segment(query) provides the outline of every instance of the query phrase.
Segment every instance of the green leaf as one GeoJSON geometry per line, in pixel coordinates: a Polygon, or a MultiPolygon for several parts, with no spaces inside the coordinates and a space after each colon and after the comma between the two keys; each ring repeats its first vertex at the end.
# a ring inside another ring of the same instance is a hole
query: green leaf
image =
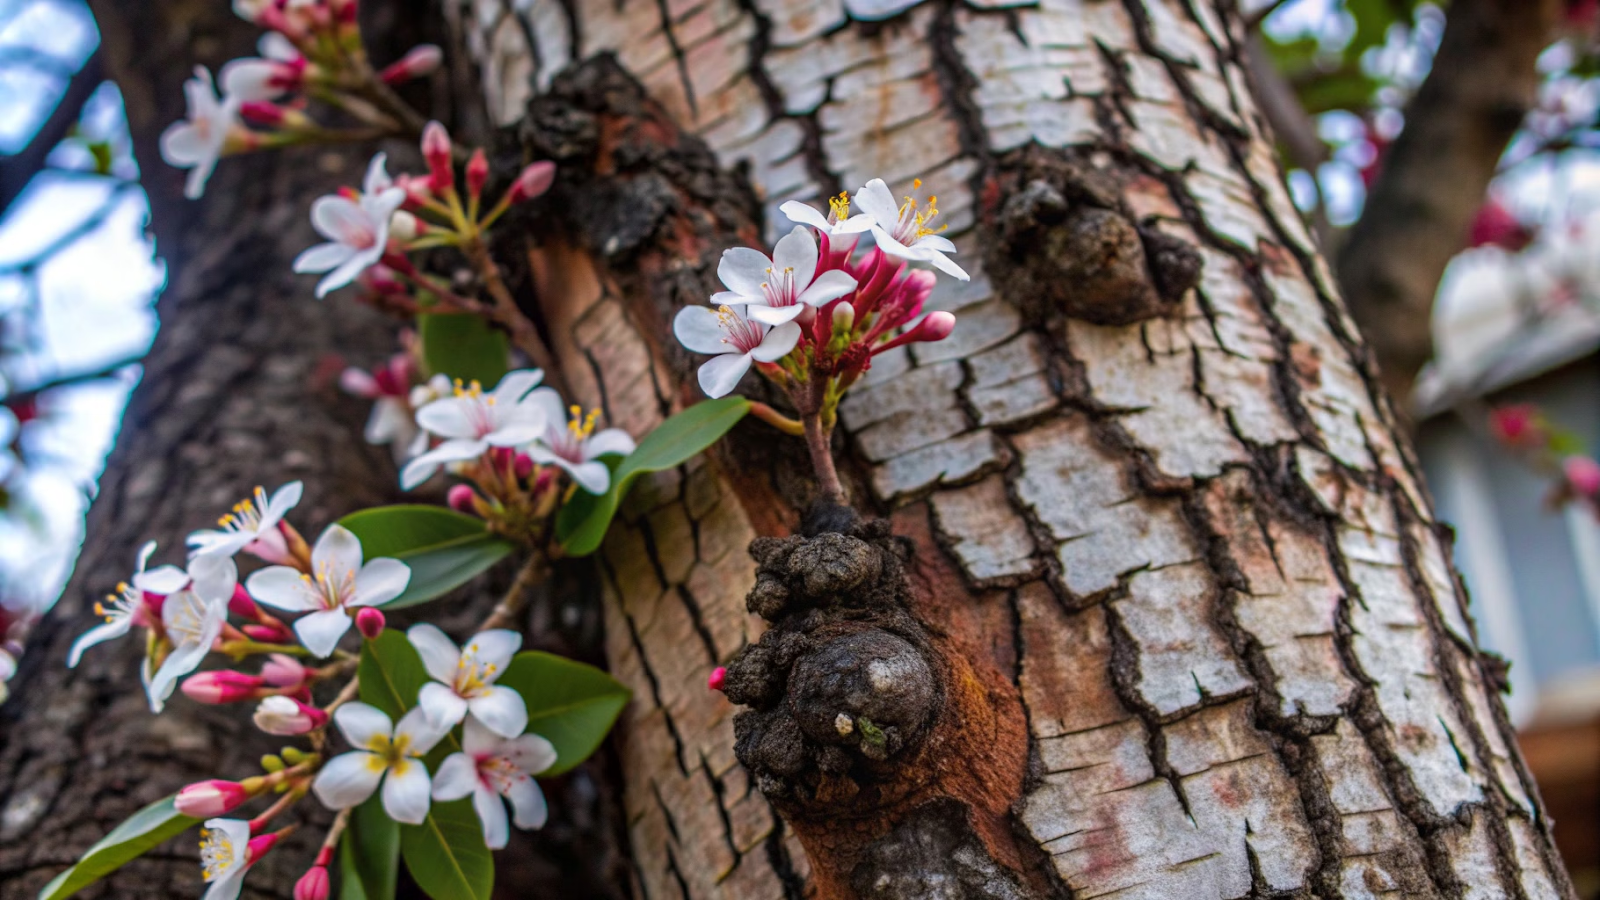
{"type": "Polygon", "coordinates": [[[627,456],[613,471],[609,491],[597,497],[579,492],[558,513],[556,529],[557,538],[568,556],[586,556],[598,548],[626,492],[637,477],[681,465],[713,444],[749,412],[750,402],[742,397],[729,397],[699,403],[669,418],[642,439],[633,453],[627,456]]]}
{"type": "MultiPolygon", "coordinates": [[[[422,825],[399,827],[399,849],[413,878],[434,900],[488,900],[494,881],[493,857],[485,844],[480,824],[469,799],[448,803],[433,803],[422,825]]],[[[415,705],[419,690],[430,680],[415,649],[400,631],[386,630],[377,639],[364,642],[358,669],[361,700],[379,708],[396,721],[415,705]]],[[[447,754],[461,748],[453,731],[426,759],[431,772],[437,770],[438,762],[447,754]]]]}
{"type": "Polygon", "coordinates": [[[363,510],[344,517],[338,522],[354,533],[362,543],[364,558],[392,557],[405,562],[411,569],[411,579],[401,595],[382,605],[386,609],[404,608],[441,596],[479,575],[512,551],[516,545],[492,534],[482,520],[441,507],[424,505],[396,505],[363,510]]]}
{"type": "Polygon", "coordinates": [[[393,900],[396,890],[400,844],[399,825],[383,811],[380,797],[375,795],[354,809],[340,845],[340,900],[393,900]]]}
{"type": "Polygon", "coordinates": [[[518,654],[497,681],[499,685],[513,688],[523,696],[530,717],[527,731],[544,737],[553,744],[558,754],[557,762],[538,777],[551,777],[568,771],[590,756],[600,744],[631,697],[630,690],[605,672],[592,666],[544,652],[527,651],[518,654]]]}
{"type": "Polygon", "coordinates": [[[457,313],[423,313],[416,316],[424,366],[429,375],[441,374],[468,382],[477,381],[486,388],[495,385],[507,371],[508,345],[505,333],[492,327],[479,316],[457,313]]]}
{"type": "Polygon", "coordinates": [[[400,828],[401,850],[410,874],[420,887],[435,900],[489,900],[493,890],[494,868],[492,855],[485,843],[480,822],[472,807],[472,801],[468,798],[450,802],[433,802],[428,819],[418,826],[405,825],[400,828]]]}
{"type": "Polygon", "coordinates": [[[174,795],[154,802],[133,815],[87,851],[77,864],[59,875],[40,891],[37,900],[61,900],[92,884],[136,858],[200,822],[176,811],[174,795]]]}

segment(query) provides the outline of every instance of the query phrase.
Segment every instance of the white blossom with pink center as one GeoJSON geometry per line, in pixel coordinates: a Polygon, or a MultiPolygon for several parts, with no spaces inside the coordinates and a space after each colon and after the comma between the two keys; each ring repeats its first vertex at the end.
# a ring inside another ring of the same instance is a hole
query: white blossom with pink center
{"type": "Polygon", "coordinates": [[[426,403],[416,413],[417,425],[445,441],[409,462],[401,472],[401,486],[409,490],[427,480],[441,465],[475,459],[493,447],[514,447],[529,443],[543,434],[546,425],[543,407],[529,395],[542,379],[542,370],[531,369],[508,372],[491,392],[485,392],[480,384],[455,382],[454,395],[426,403]]]}
{"type": "Polygon", "coordinates": [[[687,349],[699,353],[716,355],[698,370],[699,383],[708,397],[719,398],[729,393],[748,370],[752,362],[774,363],[793,350],[801,335],[800,326],[792,321],[773,327],[747,318],[730,306],[725,305],[717,309],[700,306],[685,307],[674,320],[674,334],[687,349]]]}
{"type": "Polygon", "coordinates": [[[751,248],[733,248],[724,252],[718,268],[718,276],[729,289],[711,296],[710,303],[719,306],[745,305],[748,318],[772,326],[788,323],[807,310],[819,307],[857,289],[856,279],[844,271],[836,269],[817,274],[818,250],[815,238],[806,227],[798,225],[776,243],[772,258],[751,248]]]}
{"type": "Polygon", "coordinates": [[[190,200],[203,196],[205,186],[222,154],[230,132],[237,124],[240,98],[231,95],[219,98],[210,72],[203,67],[196,66],[193,77],[183,84],[187,105],[187,118],[168,127],[162,134],[159,141],[161,157],[171,166],[190,169],[184,193],[190,200]]]}
{"type": "Polygon", "coordinates": [[[470,794],[482,826],[486,843],[492,850],[505,847],[510,837],[503,797],[511,803],[514,822],[519,829],[538,829],[546,823],[548,812],[545,798],[533,776],[556,764],[557,752],[549,740],[531,733],[508,739],[497,734],[470,715],[465,720],[462,751],[446,757],[440,765],[433,782],[432,798],[441,801],[457,800],[470,794]]]}
{"type": "Polygon", "coordinates": [[[313,227],[329,241],[307,249],[294,260],[293,268],[296,273],[329,273],[317,285],[316,296],[320,298],[333,290],[351,283],[366,269],[379,261],[387,250],[391,221],[405,200],[405,190],[395,186],[385,169],[386,155],[380,152],[371,160],[361,193],[354,199],[339,195],[319,197],[312,205],[311,216],[313,227]]]}
{"type": "Polygon", "coordinates": [[[582,490],[592,494],[603,494],[609,487],[610,469],[600,458],[609,455],[625,456],[635,449],[635,442],[627,432],[617,428],[594,430],[600,412],[597,408],[585,414],[580,406],[565,407],[559,394],[553,388],[539,388],[529,398],[542,407],[545,420],[545,432],[525,451],[535,462],[544,465],[554,465],[565,471],[582,490]]]}
{"type": "Polygon", "coordinates": [[[310,574],[289,566],[272,566],[253,573],[247,580],[247,591],[257,602],[281,610],[309,613],[296,621],[293,628],[305,647],[318,657],[328,657],[352,624],[352,611],[359,606],[379,606],[400,595],[410,582],[411,572],[405,562],[385,557],[364,562],[361,543],[354,533],[336,523],[326,529],[312,549],[310,574]]]}
{"type": "MultiPolygon", "coordinates": [[[[871,179],[856,195],[857,206],[874,220],[872,231],[878,247],[889,255],[909,260],[930,262],[934,267],[964,281],[969,280],[969,275],[945,255],[955,253],[957,249],[953,242],[939,234],[944,228],[931,228],[931,223],[939,214],[936,197],[930,196],[924,201],[911,195],[898,205],[883,179],[871,179]]],[[[920,190],[922,184],[920,179],[913,181],[913,190],[920,190]]]]}

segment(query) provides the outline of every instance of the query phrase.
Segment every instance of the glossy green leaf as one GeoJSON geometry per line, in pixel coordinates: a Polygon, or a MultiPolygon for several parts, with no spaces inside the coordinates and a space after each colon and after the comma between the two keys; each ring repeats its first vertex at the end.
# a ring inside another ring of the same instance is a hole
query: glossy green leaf
{"type": "Polygon", "coordinates": [[[547,777],[562,774],[588,758],[600,744],[631,697],[630,690],[600,669],[562,657],[538,651],[528,651],[517,654],[497,683],[517,690],[523,697],[529,712],[528,731],[543,736],[553,744],[558,754],[557,763],[538,777],[547,777]]]}
{"type": "Polygon", "coordinates": [[[375,795],[354,809],[340,845],[340,900],[393,900],[396,890],[400,844],[399,825],[383,811],[380,797],[375,795]]]}
{"type": "Polygon", "coordinates": [[[424,367],[429,375],[441,374],[468,382],[476,380],[486,388],[491,387],[507,372],[508,344],[505,333],[492,327],[479,316],[456,313],[417,314],[417,330],[420,338],[424,367]]]}
{"type": "Polygon", "coordinates": [[[63,900],[196,824],[201,820],[183,815],[176,810],[173,795],[146,806],[121,824],[99,842],[92,846],[74,866],[56,877],[39,892],[38,900],[63,900]]]}
{"type": "Polygon", "coordinates": [[[750,402],[743,397],[729,397],[699,403],[669,418],[639,441],[637,448],[618,465],[613,473],[609,490],[597,497],[580,492],[561,509],[557,520],[557,537],[568,556],[586,556],[598,548],[626,492],[637,477],[681,465],[713,444],[749,412],[750,402]]]}
{"type": "MultiPolygon", "coordinates": [[[[469,799],[448,803],[434,803],[421,826],[399,825],[399,849],[413,878],[434,900],[488,900],[494,880],[493,858],[483,840],[481,827],[469,799]]],[[[415,705],[418,692],[429,679],[418,653],[402,633],[386,629],[377,639],[364,642],[358,669],[361,700],[379,708],[396,721],[415,705]]],[[[461,748],[453,731],[429,755],[426,762],[432,772],[444,756],[461,748]]]]}
{"type": "Polygon", "coordinates": [[[403,608],[436,598],[471,580],[511,552],[515,545],[490,533],[482,520],[441,507],[424,505],[396,505],[363,510],[344,517],[338,522],[353,532],[361,540],[364,558],[393,557],[407,563],[413,573],[404,593],[382,606],[387,609],[403,608]]]}
{"type": "Polygon", "coordinates": [[[401,849],[408,871],[419,886],[435,900],[489,900],[493,890],[494,868],[492,855],[484,840],[481,826],[469,798],[448,802],[434,802],[427,819],[419,826],[402,825],[400,829],[401,849]]]}

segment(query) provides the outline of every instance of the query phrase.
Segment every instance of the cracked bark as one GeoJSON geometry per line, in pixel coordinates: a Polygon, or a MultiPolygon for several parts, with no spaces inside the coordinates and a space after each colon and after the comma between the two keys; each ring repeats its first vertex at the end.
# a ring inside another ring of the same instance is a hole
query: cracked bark
{"type": "MultiPolygon", "coordinates": [[[[485,0],[451,7],[496,77],[485,88],[529,154],[557,158],[565,175],[549,202],[530,219],[530,276],[558,357],[578,397],[634,431],[693,400],[693,361],[670,340],[670,314],[710,293],[721,248],[774,236],[784,199],[816,200],[873,176],[934,186],[973,282],[942,284],[932,303],[959,316],[949,341],[886,354],[841,409],[840,470],[867,515],[886,515],[909,546],[905,608],[929,639],[915,654],[960,662],[984,694],[987,726],[945,739],[908,795],[872,808],[795,809],[793,795],[826,796],[776,719],[751,741],[761,778],[796,824],[787,828],[734,755],[733,707],[704,680],[764,630],[747,609],[782,610],[742,550],[756,537],[794,534],[810,495],[802,448],[748,423],[708,457],[642,486],[602,550],[609,663],[638,693],[619,730],[637,888],[642,897],[1571,897],[1533,785],[1519,758],[1415,462],[1327,266],[1289,201],[1243,70],[1243,35],[1227,6],[1193,0],[922,1],[884,22],[852,22],[841,4],[781,0],[575,1],[516,10],[485,0]]],[[[800,733],[826,735],[829,720],[788,696],[800,733]]],[[[891,642],[857,650],[896,658],[910,651],[891,642]]],[[[958,678],[932,664],[946,693],[958,678]]]]}
{"type": "MultiPolygon", "coordinates": [[[[313,196],[358,179],[372,148],[313,150],[226,160],[212,179],[205,200],[194,204],[181,196],[183,173],[162,165],[155,147],[161,129],[184,114],[180,85],[197,63],[211,66],[250,52],[256,35],[225,3],[155,0],[144,4],[96,3],[106,67],[121,88],[152,209],[152,229],[171,279],[158,304],[163,321],[89,516],[86,546],[60,603],[35,631],[8,704],[0,708],[0,899],[28,900],[94,842],[138,808],[202,777],[238,778],[259,770],[256,759],[286,743],[257,733],[241,708],[201,707],[177,695],[159,718],[149,715],[137,675],[142,648],[132,639],[93,648],[75,671],[64,668],[69,645],[92,621],[91,604],[126,576],[140,544],[153,537],[176,558],[187,532],[208,522],[255,485],[304,479],[307,499],[294,515],[308,534],[352,509],[401,499],[387,452],[363,444],[365,404],[339,394],[325,368],[331,354],[368,366],[393,352],[392,324],[352,302],[313,303],[308,280],[289,271],[294,255],[316,240],[305,213],[313,196]]],[[[501,857],[501,890],[518,897],[543,887],[570,896],[606,898],[627,896],[626,861],[619,852],[612,773],[605,758],[549,785],[554,818],[545,832],[516,840],[501,857]]],[[[142,858],[80,896],[134,900],[201,896],[198,844],[192,833],[142,858]]],[[[287,898],[321,841],[321,827],[304,827],[252,870],[245,898],[287,898]]],[[[422,4],[376,8],[375,32],[398,43],[427,25],[422,4]]],[[[466,628],[490,609],[509,572],[466,599],[450,627],[466,628]]],[[[592,616],[575,629],[544,629],[530,644],[581,656],[582,641],[557,647],[550,642],[598,630],[592,616]]],[[[574,600],[554,592],[534,607],[546,620],[574,600]]],[[[313,826],[329,819],[308,801],[313,826]]]]}

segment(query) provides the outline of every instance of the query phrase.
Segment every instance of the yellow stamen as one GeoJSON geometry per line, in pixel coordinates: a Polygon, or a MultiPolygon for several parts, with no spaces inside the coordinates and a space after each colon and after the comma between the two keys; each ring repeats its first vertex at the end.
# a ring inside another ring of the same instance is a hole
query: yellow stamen
{"type": "Polygon", "coordinates": [[[850,201],[848,192],[841,192],[838,196],[829,199],[830,214],[836,222],[845,220],[849,217],[850,201]]]}
{"type": "Polygon", "coordinates": [[[231,839],[223,830],[206,828],[201,831],[200,849],[204,879],[209,882],[214,880],[233,864],[235,855],[231,839]]]}

